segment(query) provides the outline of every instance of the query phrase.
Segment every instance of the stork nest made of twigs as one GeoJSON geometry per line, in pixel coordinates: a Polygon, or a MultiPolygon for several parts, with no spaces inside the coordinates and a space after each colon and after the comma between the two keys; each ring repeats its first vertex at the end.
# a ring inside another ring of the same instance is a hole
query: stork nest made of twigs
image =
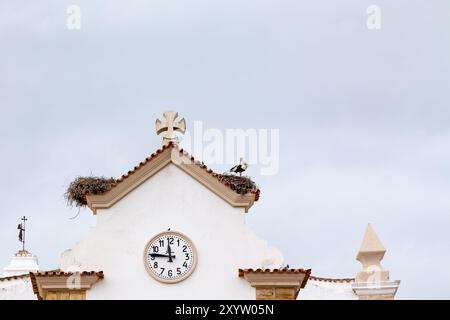
{"type": "Polygon", "coordinates": [[[110,189],[112,185],[116,183],[116,179],[112,178],[90,176],[88,177],[79,177],[71,182],[64,196],[69,206],[82,207],[87,205],[85,194],[90,193],[101,193],[105,191],[110,189]]]}
{"type": "Polygon", "coordinates": [[[250,177],[234,175],[235,174],[223,173],[225,174],[218,175],[218,179],[222,182],[224,182],[228,184],[231,188],[233,190],[242,195],[244,195],[251,191],[258,189],[256,185],[250,177]]]}

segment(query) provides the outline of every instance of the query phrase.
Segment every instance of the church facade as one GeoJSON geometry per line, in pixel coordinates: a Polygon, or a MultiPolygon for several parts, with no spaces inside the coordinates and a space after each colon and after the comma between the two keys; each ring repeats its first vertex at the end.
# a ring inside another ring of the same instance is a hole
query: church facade
{"type": "Polygon", "coordinates": [[[345,279],[323,278],[315,276],[312,270],[298,266],[291,268],[284,265],[282,253],[257,236],[245,223],[246,215],[260,198],[260,190],[255,186],[242,190],[222,175],[214,172],[182,149],[173,131],[184,132],[185,120],[177,121],[177,113],[166,112],[166,122],[156,121],[157,133],[165,133],[163,146],[101,192],[87,192],[84,196],[87,205],[96,217],[96,224],[85,237],[72,248],[62,253],[59,265],[55,270],[39,270],[36,257],[27,252],[20,252],[14,256],[0,281],[0,299],[228,299],[290,300],[301,299],[393,299],[401,282],[389,280],[389,272],[380,265],[386,251],[371,226],[367,228],[357,259],[362,265],[362,269],[356,276],[345,279]]]}

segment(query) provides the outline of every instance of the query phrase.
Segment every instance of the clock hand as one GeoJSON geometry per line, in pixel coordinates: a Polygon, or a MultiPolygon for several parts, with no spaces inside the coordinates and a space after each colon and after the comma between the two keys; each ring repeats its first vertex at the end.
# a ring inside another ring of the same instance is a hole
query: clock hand
{"type": "MultiPolygon", "coordinates": [[[[169,257],[169,255],[156,253],[149,253],[148,255],[152,257],[169,257]]],[[[172,255],[173,258],[175,258],[175,255],[172,255]]]]}
{"type": "Polygon", "coordinates": [[[172,253],[171,248],[169,243],[168,245],[168,249],[167,251],[169,252],[167,252],[169,256],[168,255],[169,259],[168,262],[171,262],[172,264],[173,260],[174,259],[171,259],[176,257],[172,255],[172,253]]]}

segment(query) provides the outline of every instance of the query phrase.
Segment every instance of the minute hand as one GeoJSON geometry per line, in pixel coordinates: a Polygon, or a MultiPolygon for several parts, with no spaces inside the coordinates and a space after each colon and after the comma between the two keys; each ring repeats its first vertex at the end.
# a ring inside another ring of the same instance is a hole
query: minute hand
{"type": "MultiPolygon", "coordinates": [[[[149,253],[149,256],[156,257],[164,257],[168,258],[169,256],[170,255],[155,253],[149,253]]],[[[175,256],[173,255],[170,256],[173,258],[175,258],[175,256]]]]}

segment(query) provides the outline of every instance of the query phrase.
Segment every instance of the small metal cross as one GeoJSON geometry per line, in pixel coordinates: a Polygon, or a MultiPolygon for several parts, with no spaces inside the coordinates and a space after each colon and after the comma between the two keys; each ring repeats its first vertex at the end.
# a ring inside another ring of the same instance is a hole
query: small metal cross
{"type": "Polygon", "coordinates": [[[19,239],[22,243],[23,247],[23,251],[25,251],[25,238],[26,227],[25,225],[27,220],[28,220],[24,215],[22,219],[20,219],[24,222],[20,225],[19,226],[20,233],[19,235],[19,239]]]}

